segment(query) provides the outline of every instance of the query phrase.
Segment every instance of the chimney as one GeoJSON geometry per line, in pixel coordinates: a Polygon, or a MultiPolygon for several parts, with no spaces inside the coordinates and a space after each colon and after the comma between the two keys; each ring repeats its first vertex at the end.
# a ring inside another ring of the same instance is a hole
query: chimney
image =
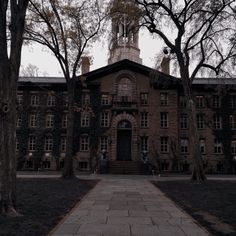
{"type": "Polygon", "coordinates": [[[164,56],[161,63],[161,71],[164,73],[169,75],[170,73],[170,59],[168,55],[168,57],[164,56]]]}
{"type": "Polygon", "coordinates": [[[166,46],[163,50],[164,55],[162,60],[161,63],[161,71],[164,73],[169,75],[170,73],[170,53],[171,53],[169,49],[166,46]]]}
{"type": "Polygon", "coordinates": [[[90,61],[89,57],[82,57],[81,60],[82,58],[81,69],[81,73],[82,75],[86,73],[90,72],[90,61]]]}

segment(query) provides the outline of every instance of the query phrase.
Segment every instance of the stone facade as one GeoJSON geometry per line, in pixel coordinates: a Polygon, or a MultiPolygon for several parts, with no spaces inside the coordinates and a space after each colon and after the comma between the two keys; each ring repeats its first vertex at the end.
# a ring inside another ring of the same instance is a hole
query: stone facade
{"type": "MultiPolygon", "coordinates": [[[[93,171],[97,169],[101,155],[105,152],[109,161],[114,162],[118,161],[141,162],[143,152],[147,153],[151,165],[160,171],[189,172],[192,166],[191,149],[189,142],[189,123],[180,79],[155,71],[155,77],[152,69],[128,60],[123,60],[83,75],[86,80],[81,84],[79,78],[77,84],[75,117],[76,121],[74,143],[75,168],[82,171],[93,171]]],[[[19,169],[41,168],[55,170],[63,167],[63,159],[65,151],[66,122],[71,122],[66,119],[67,106],[66,101],[66,86],[63,78],[20,78],[18,89],[18,111],[19,115],[17,132],[18,164],[19,169]]],[[[206,171],[212,173],[228,172],[230,162],[231,170],[235,171],[236,142],[236,85],[234,80],[226,79],[222,82],[212,79],[197,79],[193,88],[196,99],[197,109],[197,119],[199,130],[202,156],[206,171]]]]}

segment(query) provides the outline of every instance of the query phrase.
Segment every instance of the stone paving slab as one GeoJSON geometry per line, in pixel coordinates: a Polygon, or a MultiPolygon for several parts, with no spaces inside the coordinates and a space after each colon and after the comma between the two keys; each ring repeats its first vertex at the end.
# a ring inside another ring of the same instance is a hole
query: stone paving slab
{"type": "Polygon", "coordinates": [[[147,179],[133,178],[134,177],[125,179],[116,177],[117,178],[110,178],[102,179],[96,186],[64,220],[61,224],[56,227],[50,236],[137,236],[205,236],[210,235],[206,230],[197,225],[195,221],[186,213],[179,208],[158,189],[150,183],[147,179]]]}

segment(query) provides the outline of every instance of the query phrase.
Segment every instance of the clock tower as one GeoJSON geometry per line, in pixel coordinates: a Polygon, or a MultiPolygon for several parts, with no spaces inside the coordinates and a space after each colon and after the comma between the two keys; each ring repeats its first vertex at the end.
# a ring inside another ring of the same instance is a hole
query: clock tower
{"type": "Polygon", "coordinates": [[[142,64],[142,59],[140,58],[139,39],[139,21],[140,17],[139,13],[139,9],[135,3],[131,0],[113,0],[110,12],[111,14],[112,27],[111,28],[111,36],[109,40],[109,48],[110,56],[108,60],[108,65],[124,59],[128,59],[135,62],[142,64]]]}

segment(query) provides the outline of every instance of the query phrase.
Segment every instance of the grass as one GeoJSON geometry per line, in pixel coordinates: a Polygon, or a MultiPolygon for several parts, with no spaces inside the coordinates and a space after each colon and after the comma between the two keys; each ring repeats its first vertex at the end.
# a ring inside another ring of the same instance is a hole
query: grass
{"type": "Polygon", "coordinates": [[[14,218],[5,218],[0,216],[0,236],[46,236],[52,228],[62,219],[89,190],[95,186],[96,181],[76,179],[71,180],[55,179],[42,179],[17,179],[17,210],[23,216],[14,218]]]}
{"type": "Polygon", "coordinates": [[[208,181],[205,183],[199,184],[195,184],[189,181],[167,181],[163,182],[154,182],[154,184],[170,198],[193,217],[213,235],[218,236],[228,235],[231,236],[236,235],[236,181],[208,181]]]}

